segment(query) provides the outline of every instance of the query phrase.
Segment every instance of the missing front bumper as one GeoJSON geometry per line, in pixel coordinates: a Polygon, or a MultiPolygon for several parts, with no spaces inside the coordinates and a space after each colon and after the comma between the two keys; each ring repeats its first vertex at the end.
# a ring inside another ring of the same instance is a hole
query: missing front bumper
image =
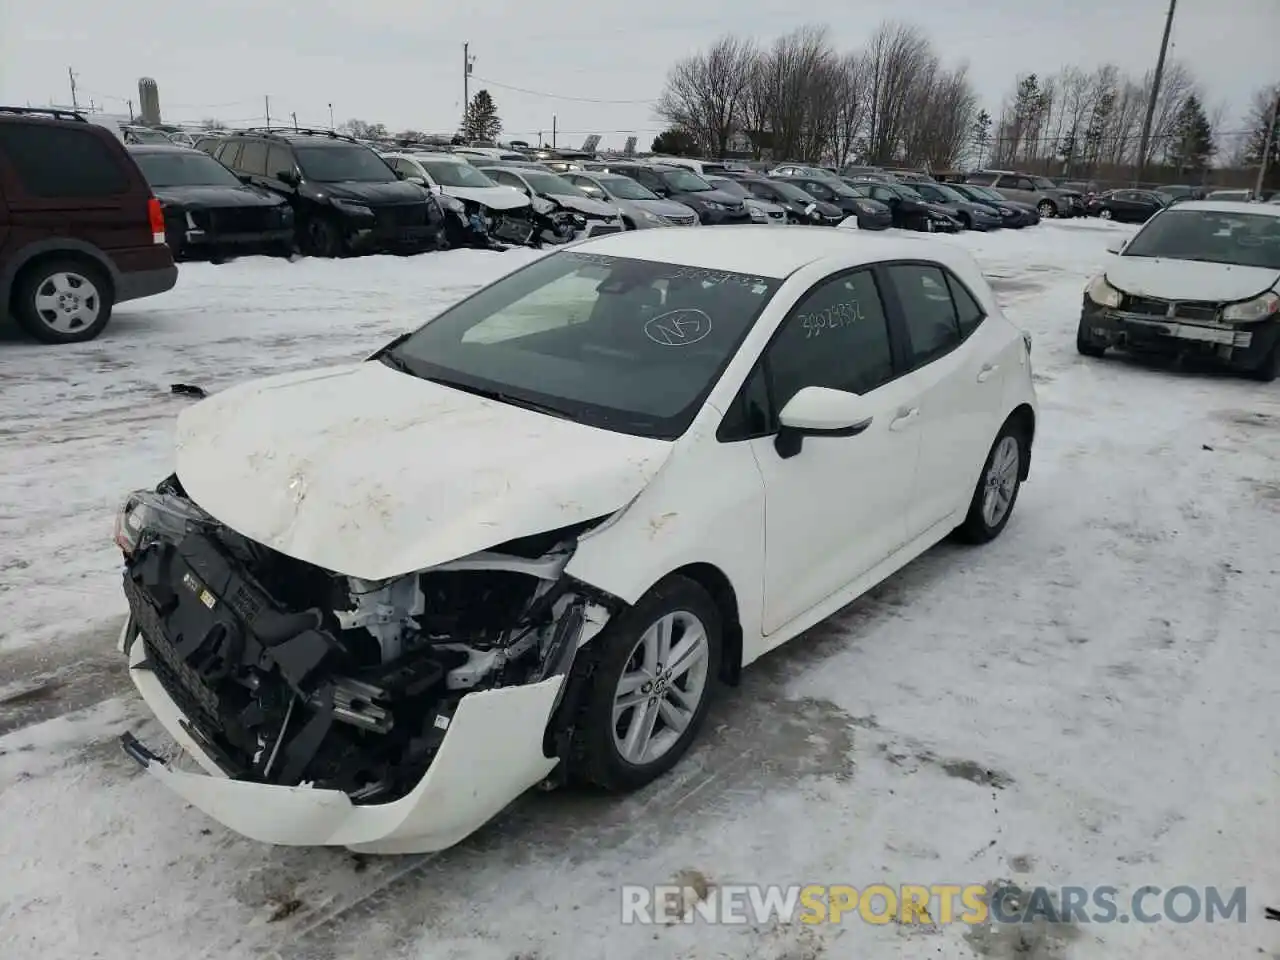
{"type": "Polygon", "coordinates": [[[468,836],[553,770],[558,761],[543,754],[543,739],[564,682],[563,674],[532,684],[469,693],[461,698],[438,751],[424,776],[407,795],[386,804],[355,805],[343,791],[300,786],[281,786],[231,779],[193,733],[191,723],[146,664],[146,650],[131,619],[122,630],[117,647],[128,655],[130,679],[161,724],[206,773],[189,773],[174,769],[129,733],[122,737],[122,748],[139,765],[185,800],[231,830],[263,843],[296,846],[344,846],[359,852],[386,854],[429,852],[448,848],[468,836]]]}
{"type": "Polygon", "coordinates": [[[1095,344],[1143,354],[1186,357],[1236,370],[1254,370],[1267,360],[1280,341],[1280,322],[1268,321],[1242,327],[1140,316],[1097,306],[1085,296],[1080,321],[1082,335],[1095,344]]]}

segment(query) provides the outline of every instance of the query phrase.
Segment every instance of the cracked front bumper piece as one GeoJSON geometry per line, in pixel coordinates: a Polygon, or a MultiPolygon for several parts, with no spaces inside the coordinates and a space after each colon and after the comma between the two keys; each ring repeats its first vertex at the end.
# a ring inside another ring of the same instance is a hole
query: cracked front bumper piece
{"type": "Polygon", "coordinates": [[[388,803],[357,805],[341,790],[267,784],[230,778],[192,732],[191,723],[147,664],[147,651],[132,617],[121,631],[118,647],[128,657],[130,679],[166,730],[205,772],[192,774],[172,768],[129,733],[121,739],[125,752],[157,780],[227,828],[261,842],[294,846],[343,846],[362,853],[397,854],[439,851],[458,843],[551,773],[558,761],[544,755],[544,736],[565,679],[559,674],[537,683],[472,692],[461,698],[433,762],[417,785],[406,795],[388,803]]]}

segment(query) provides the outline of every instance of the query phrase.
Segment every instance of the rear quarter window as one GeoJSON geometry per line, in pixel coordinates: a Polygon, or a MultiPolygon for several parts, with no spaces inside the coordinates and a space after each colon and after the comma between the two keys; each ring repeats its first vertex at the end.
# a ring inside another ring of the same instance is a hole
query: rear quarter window
{"type": "Polygon", "coordinates": [[[39,123],[0,123],[0,152],[13,170],[22,191],[31,197],[55,199],[113,197],[129,193],[133,185],[123,158],[92,129],[83,129],[39,123]]]}

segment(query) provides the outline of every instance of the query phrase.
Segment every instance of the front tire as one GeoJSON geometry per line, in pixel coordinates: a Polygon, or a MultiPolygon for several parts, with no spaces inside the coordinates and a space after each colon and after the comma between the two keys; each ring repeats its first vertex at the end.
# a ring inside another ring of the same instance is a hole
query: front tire
{"type": "Polygon", "coordinates": [[[1076,346],[1079,354],[1092,358],[1101,358],[1106,352],[1106,344],[1098,343],[1089,333],[1085,322],[1082,318],[1078,326],[1076,346]]]}
{"type": "Polygon", "coordinates": [[[1057,216],[1057,207],[1051,200],[1043,200],[1038,205],[1037,209],[1041,217],[1045,219],[1053,218],[1057,216]]]}
{"type": "Polygon", "coordinates": [[[321,215],[316,215],[305,221],[304,234],[299,245],[310,255],[323,258],[336,258],[343,254],[343,240],[341,228],[328,217],[321,215]]]}
{"type": "Polygon", "coordinates": [[[1020,487],[1027,450],[1027,441],[1023,430],[1016,423],[1006,422],[992,446],[974,492],[966,519],[956,532],[960,539],[971,544],[987,543],[999,536],[1011,517],[1020,487]]]}
{"type": "Polygon", "coordinates": [[[1266,383],[1274,382],[1280,375],[1280,344],[1276,344],[1260,366],[1251,371],[1253,379],[1266,383]]]}
{"type": "Polygon", "coordinates": [[[113,294],[108,280],[103,271],[91,264],[75,260],[51,260],[24,271],[17,285],[14,316],[19,325],[35,339],[47,344],[65,344],[89,341],[97,337],[109,322],[113,306],[113,294]]]}
{"type": "Polygon", "coordinates": [[[705,719],[719,671],[722,648],[722,617],[713,600],[699,584],[684,577],[671,575],[656,586],[579,652],[569,683],[584,683],[565,761],[568,780],[617,792],[629,792],[648,784],[670,770],[688,750],[705,719]]]}
{"type": "Polygon", "coordinates": [[[1103,207],[1098,214],[1099,218],[1103,220],[1112,220],[1114,215],[1111,209],[1103,207]]]}

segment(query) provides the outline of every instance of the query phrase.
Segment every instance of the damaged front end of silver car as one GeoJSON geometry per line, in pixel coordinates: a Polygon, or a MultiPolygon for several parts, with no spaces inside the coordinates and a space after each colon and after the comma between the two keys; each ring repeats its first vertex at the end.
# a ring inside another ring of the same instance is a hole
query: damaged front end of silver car
{"type": "MultiPolygon", "coordinates": [[[[618,613],[620,602],[564,574],[579,536],[604,523],[605,518],[514,541],[423,571],[376,583],[349,577],[280,554],[231,530],[191,502],[174,476],[152,490],[130,495],[117,519],[115,538],[125,557],[123,583],[130,609],[124,652],[137,669],[150,671],[182,714],[182,730],[227,778],[259,784],[341,791],[356,805],[392,803],[412,791],[431,766],[462,698],[475,692],[533,684],[568,673],[576,651],[618,613]],[[144,643],[145,657],[130,649],[144,643]]],[[[553,723],[543,737],[546,757],[558,755],[553,723]]],[[[144,766],[153,756],[134,741],[125,745],[144,766]]]]}

